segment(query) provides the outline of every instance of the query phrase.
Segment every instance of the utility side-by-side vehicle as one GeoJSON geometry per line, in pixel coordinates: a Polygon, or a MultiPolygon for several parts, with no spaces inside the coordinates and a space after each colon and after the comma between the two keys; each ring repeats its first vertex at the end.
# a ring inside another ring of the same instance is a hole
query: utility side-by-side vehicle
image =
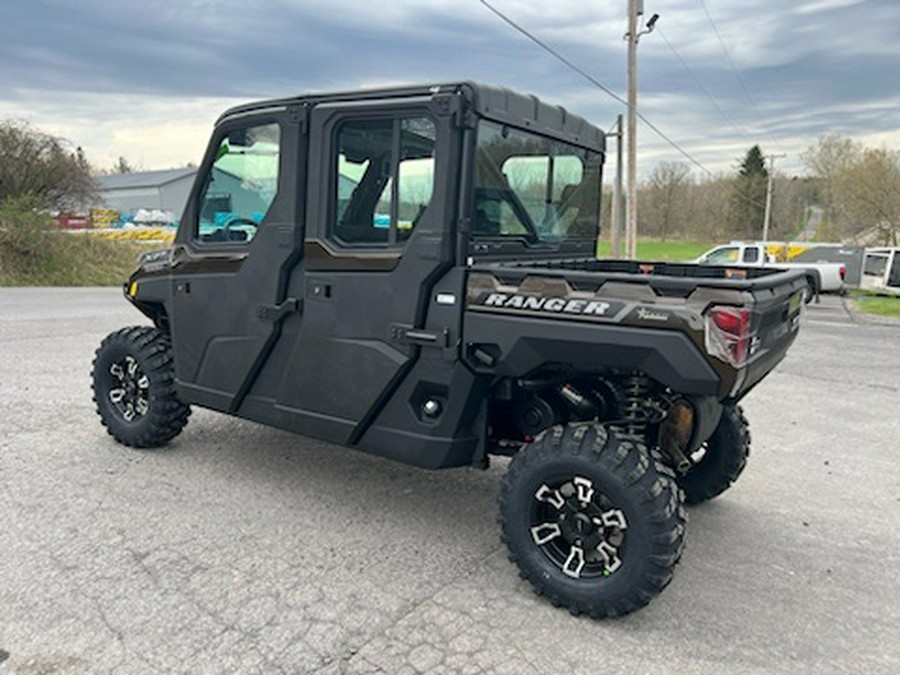
{"type": "Polygon", "coordinates": [[[487,467],[490,456],[512,456],[499,498],[501,536],[521,574],[554,604],[596,617],[623,615],[646,604],[669,583],[682,551],[687,520],[683,504],[705,501],[726,490],[743,470],[751,441],[739,401],[782,359],[797,334],[805,283],[802,271],[595,259],[605,135],[579,116],[505,89],[458,83],[268,100],[234,108],[219,118],[171,248],[146,254],[125,286],[125,297],[154,324],[123,329],[106,337],[96,354],[92,377],[99,417],[116,440],[139,449],[164,445],[182,431],[193,404],[426,468],[487,467]]]}

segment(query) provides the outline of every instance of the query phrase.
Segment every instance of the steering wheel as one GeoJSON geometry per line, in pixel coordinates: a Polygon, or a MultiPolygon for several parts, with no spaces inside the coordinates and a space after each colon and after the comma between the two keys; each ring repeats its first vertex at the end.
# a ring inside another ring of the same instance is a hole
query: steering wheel
{"type": "Polygon", "coordinates": [[[246,241],[250,239],[254,236],[258,227],[258,223],[250,218],[237,216],[231,219],[222,227],[222,231],[226,234],[227,241],[246,241]],[[233,229],[238,226],[248,226],[252,228],[252,231],[233,229]]]}

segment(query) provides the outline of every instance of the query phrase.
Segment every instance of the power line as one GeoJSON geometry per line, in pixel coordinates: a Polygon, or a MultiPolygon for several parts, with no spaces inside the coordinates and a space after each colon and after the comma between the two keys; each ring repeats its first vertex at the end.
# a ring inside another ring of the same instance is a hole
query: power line
{"type": "Polygon", "coordinates": [[[744,79],[741,75],[734,62],[715,21],[708,9],[704,0],[698,0],[713,30],[739,85],[750,104],[757,118],[760,122],[766,134],[776,147],[781,149],[778,143],[775,139],[766,129],[766,124],[759,109],[757,102],[751,94],[744,79]]]}
{"type": "MultiPolygon", "coordinates": [[[[485,0],[478,0],[497,16],[517,31],[524,35],[547,52],[606,93],[621,104],[628,106],[628,102],[608,87],[521,26],[498,10],[485,0]]],[[[662,131],[641,113],[636,111],[636,116],[661,138],[699,169],[713,179],[718,178],[715,174],[696,159],[662,131]]],[[[760,203],[743,193],[737,192],[738,196],[751,205],[762,207],[760,203]]]]}
{"type": "MultiPolygon", "coordinates": [[[[505,22],[534,42],[557,59],[572,69],[620,103],[628,107],[628,102],[601,82],[576,65],[558,52],[492,6],[485,0],[478,0],[505,22]]],[[[673,140],[651,122],[642,113],[635,113],[649,128],[692,163],[702,170],[710,175],[715,175],[673,140]]]]}
{"type": "Polygon", "coordinates": [[[710,92],[690,67],[667,37],[661,27],[656,30],[676,59],[691,77],[700,90],[707,96],[713,106],[724,120],[731,126],[738,135],[745,135],[745,132],[740,131],[737,127],[734,121],[721,107],[710,92]]]}
{"type": "Polygon", "coordinates": [[[605,85],[582,69],[518,24],[498,10],[485,0],[480,0],[481,3],[502,20],[519,32],[527,37],[557,59],[572,69],[620,103],[627,106],[628,102],[605,85]]]}

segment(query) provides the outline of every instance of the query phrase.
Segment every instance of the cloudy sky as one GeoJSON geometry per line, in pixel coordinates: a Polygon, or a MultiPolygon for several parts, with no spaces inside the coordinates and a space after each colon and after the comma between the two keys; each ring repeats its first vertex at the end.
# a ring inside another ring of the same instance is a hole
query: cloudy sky
{"type": "MultiPolygon", "coordinates": [[[[521,90],[565,106],[608,129],[624,107],[501,21],[477,0],[32,0],[4,0],[0,6],[0,118],[19,117],[82,146],[93,164],[109,168],[120,155],[148,170],[199,161],[214,120],[224,108],[243,101],[297,93],[381,85],[473,79],[521,90]]],[[[646,15],[661,14],[655,33],[642,37],[639,50],[640,112],[711,172],[732,170],[749,147],[758,142],[766,153],[787,153],[780,167],[795,173],[804,170],[799,154],[823,133],[836,132],[873,144],[900,148],[900,6],[899,0],[645,0],[646,15]]],[[[626,84],[626,0],[490,0],[491,4],[623,97],[626,84]]],[[[646,175],[658,161],[685,159],[644,125],[638,132],[640,172],[646,175]]]]}

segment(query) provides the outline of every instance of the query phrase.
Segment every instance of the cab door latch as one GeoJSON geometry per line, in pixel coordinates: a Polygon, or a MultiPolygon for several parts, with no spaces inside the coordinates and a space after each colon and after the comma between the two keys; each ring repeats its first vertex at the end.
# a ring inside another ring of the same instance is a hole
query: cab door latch
{"type": "Polygon", "coordinates": [[[279,321],[288,314],[302,310],[302,302],[296,298],[288,298],[280,304],[269,305],[261,304],[256,306],[256,315],[260,320],[275,322],[279,321]]]}

